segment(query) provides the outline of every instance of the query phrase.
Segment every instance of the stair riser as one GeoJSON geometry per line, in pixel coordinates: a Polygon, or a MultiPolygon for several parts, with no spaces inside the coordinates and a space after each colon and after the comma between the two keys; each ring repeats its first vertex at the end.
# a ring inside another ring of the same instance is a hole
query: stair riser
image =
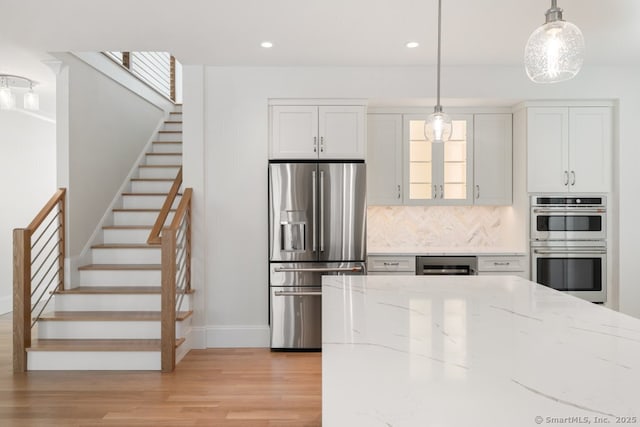
{"type": "MultiPolygon", "coordinates": [[[[136,196],[138,195],[131,196],[127,195],[123,197],[123,209],[161,209],[162,206],[166,198],[166,195],[150,196],[136,196]]],[[[176,198],[176,202],[179,202],[180,195],[176,198]]]]}
{"type": "MultiPolygon", "coordinates": [[[[160,321],[38,321],[38,338],[43,339],[161,339],[161,326],[160,321]]],[[[176,321],[176,338],[180,338],[183,334],[184,325],[182,321],[176,321]]]]}
{"type": "Polygon", "coordinates": [[[182,133],[180,132],[171,132],[167,133],[158,133],[156,139],[154,140],[161,141],[182,141],[182,133]]]}
{"type": "Polygon", "coordinates": [[[146,155],[146,165],[177,165],[182,164],[182,155],[146,155]]]}
{"type": "MultiPolygon", "coordinates": [[[[142,225],[153,226],[159,214],[159,211],[149,212],[129,212],[116,211],[114,214],[114,225],[142,225]]],[[[174,212],[170,212],[167,218],[167,222],[170,222],[172,220],[174,212]]]]}
{"type": "Polygon", "coordinates": [[[150,233],[151,229],[140,229],[142,230],[135,229],[131,230],[127,229],[107,229],[103,231],[104,243],[109,244],[128,243],[137,244],[141,244],[146,243],[150,233]]]}
{"type": "Polygon", "coordinates": [[[160,248],[154,249],[126,249],[122,248],[114,249],[108,249],[94,248],[92,251],[92,264],[161,264],[161,253],[160,248]]]}
{"type": "MultiPolygon", "coordinates": [[[[182,112],[183,110],[183,105],[181,104],[177,105],[174,105],[172,111],[173,112],[182,112]]],[[[175,116],[172,114],[170,114],[170,116],[175,116]]]]}
{"type": "Polygon", "coordinates": [[[59,294],[54,297],[54,306],[56,311],[158,311],[161,307],[160,294],[59,294]]]}
{"type": "MultiPolygon", "coordinates": [[[[56,311],[159,311],[161,308],[161,298],[160,294],[59,294],[54,297],[54,306],[56,311]]],[[[185,294],[180,308],[181,312],[191,310],[191,303],[192,299],[190,294],[185,294]]]]}
{"type": "Polygon", "coordinates": [[[149,192],[161,192],[168,193],[174,181],[131,181],[131,191],[140,193],[149,192]]]}
{"type": "Polygon", "coordinates": [[[106,351],[102,352],[96,351],[79,352],[63,351],[32,351],[28,353],[27,367],[30,371],[47,370],[161,370],[160,351],[106,351]]]}
{"type": "Polygon", "coordinates": [[[164,144],[153,143],[152,148],[152,152],[159,153],[177,153],[182,152],[182,144],[180,143],[162,143],[164,144]]]}
{"type": "Polygon", "coordinates": [[[155,168],[139,168],[139,178],[158,178],[169,179],[174,180],[178,172],[179,167],[164,168],[155,168]]]}
{"type": "Polygon", "coordinates": [[[182,123],[164,123],[163,129],[161,130],[168,131],[182,131],[182,123]]]}
{"type": "Polygon", "coordinates": [[[123,286],[148,285],[160,286],[161,282],[161,274],[159,270],[151,270],[147,271],[139,270],[79,270],[79,283],[86,286],[95,285],[119,285],[123,286]]]}

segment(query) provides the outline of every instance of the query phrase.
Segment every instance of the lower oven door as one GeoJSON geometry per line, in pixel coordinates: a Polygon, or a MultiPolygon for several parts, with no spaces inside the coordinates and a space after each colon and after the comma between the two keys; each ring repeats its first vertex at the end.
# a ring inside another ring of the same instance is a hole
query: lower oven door
{"type": "Polygon", "coordinates": [[[574,247],[568,246],[539,246],[532,248],[532,273],[533,281],[566,293],[594,302],[602,303],[606,301],[606,286],[607,270],[606,247],[602,246],[589,247],[585,246],[574,247]]]}
{"type": "Polygon", "coordinates": [[[321,348],[321,287],[271,287],[271,349],[307,349],[312,350],[321,348]]]}

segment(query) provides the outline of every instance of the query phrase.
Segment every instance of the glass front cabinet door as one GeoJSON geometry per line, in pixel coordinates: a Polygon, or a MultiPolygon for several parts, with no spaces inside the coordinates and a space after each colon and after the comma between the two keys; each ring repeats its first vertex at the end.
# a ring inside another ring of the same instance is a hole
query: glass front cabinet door
{"type": "Polygon", "coordinates": [[[452,121],[452,134],[449,141],[442,143],[434,143],[425,139],[424,126],[427,115],[404,115],[405,154],[404,169],[405,192],[404,196],[405,204],[420,205],[458,205],[473,204],[473,115],[451,115],[452,121]]]}

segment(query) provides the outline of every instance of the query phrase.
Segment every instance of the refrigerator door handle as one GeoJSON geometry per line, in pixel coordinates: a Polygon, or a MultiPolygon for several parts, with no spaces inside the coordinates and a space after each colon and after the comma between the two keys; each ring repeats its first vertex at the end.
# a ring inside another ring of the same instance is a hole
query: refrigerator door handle
{"type": "Polygon", "coordinates": [[[320,210],[319,214],[320,218],[320,232],[319,230],[320,238],[320,252],[324,252],[324,171],[320,170],[320,181],[319,185],[320,191],[320,197],[319,202],[320,206],[320,210]]]}
{"type": "Polygon", "coordinates": [[[317,247],[317,211],[316,206],[317,192],[316,188],[317,186],[317,182],[316,171],[312,171],[312,251],[316,253],[317,247]]]}
{"type": "Polygon", "coordinates": [[[321,296],[323,292],[319,291],[298,291],[300,292],[292,291],[275,291],[274,294],[276,296],[321,296]]]}
{"type": "Polygon", "coordinates": [[[284,267],[278,268],[274,268],[274,272],[280,273],[281,272],[362,272],[364,267],[358,266],[352,267],[321,267],[299,268],[288,268],[284,267]]]}

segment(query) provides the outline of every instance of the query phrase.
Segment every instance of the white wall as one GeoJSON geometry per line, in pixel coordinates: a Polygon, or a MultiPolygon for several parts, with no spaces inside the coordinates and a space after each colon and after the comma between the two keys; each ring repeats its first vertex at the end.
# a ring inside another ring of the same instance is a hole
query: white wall
{"type": "Polygon", "coordinates": [[[70,54],[55,54],[65,65],[57,80],[58,92],[57,114],[58,118],[58,186],[68,188],[68,257],[74,258],[80,255],[140,154],[165,116],[165,110],[126,86],[129,74],[98,54],[85,56],[92,66],[70,54]],[[111,66],[107,75],[95,70],[102,65],[111,66]]]}
{"type": "MultiPolygon", "coordinates": [[[[204,76],[185,70],[185,106],[190,104],[199,86],[204,92],[201,114],[203,139],[189,142],[189,135],[185,133],[185,149],[203,153],[205,168],[196,165],[194,170],[202,170],[201,176],[192,176],[193,184],[204,198],[204,211],[196,219],[205,234],[204,261],[193,275],[204,281],[206,304],[205,324],[208,335],[207,345],[268,345],[267,268],[267,167],[268,122],[267,105],[269,98],[346,98],[409,99],[434,97],[434,69],[419,67],[397,68],[346,68],[328,67],[304,68],[204,67],[204,76]]],[[[634,267],[636,254],[640,248],[640,231],[634,220],[640,205],[634,189],[640,181],[640,169],[636,165],[640,150],[636,138],[640,131],[640,91],[637,69],[605,68],[585,68],[576,79],[562,84],[542,86],[529,82],[521,67],[448,67],[443,69],[442,91],[445,111],[448,99],[466,99],[467,105],[478,105],[478,99],[496,105],[511,105],[522,100],[549,99],[619,99],[619,168],[614,171],[620,183],[619,213],[620,237],[620,309],[624,312],[640,317],[640,287],[634,267]]],[[[189,157],[185,152],[185,171],[202,157],[189,157]]],[[[190,119],[190,111],[185,109],[185,127],[190,119]]]]}
{"type": "Polygon", "coordinates": [[[44,120],[16,111],[0,111],[0,183],[2,183],[2,205],[0,209],[0,279],[0,315],[12,310],[12,280],[13,274],[12,259],[12,229],[23,228],[27,226],[56,190],[55,124],[49,120],[44,120]]]}

